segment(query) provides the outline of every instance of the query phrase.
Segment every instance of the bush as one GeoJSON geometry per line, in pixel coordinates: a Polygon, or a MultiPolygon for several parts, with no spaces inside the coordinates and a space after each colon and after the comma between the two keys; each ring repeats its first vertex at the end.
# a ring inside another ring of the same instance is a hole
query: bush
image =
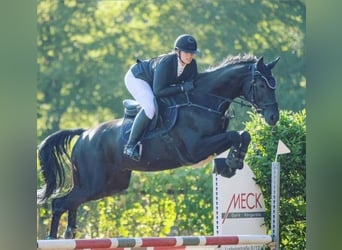
{"type": "MultiPolygon", "coordinates": [[[[252,139],[246,159],[247,164],[250,165],[256,177],[256,182],[260,186],[264,196],[266,210],[271,211],[270,207],[271,195],[271,162],[274,162],[278,144],[278,140],[283,141],[291,151],[291,153],[278,156],[278,161],[281,169],[280,174],[280,245],[281,249],[305,249],[306,241],[306,194],[305,190],[306,184],[306,126],[305,122],[306,116],[306,111],[302,110],[297,113],[290,111],[280,111],[280,118],[277,126],[271,126],[265,125],[262,118],[258,114],[250,113],[251,120],[246,123],[246,130],[251,133],[252,139]]],[[[265,220],[268,228],[270,228],[270,213],[267,213],[265,220]]]]}

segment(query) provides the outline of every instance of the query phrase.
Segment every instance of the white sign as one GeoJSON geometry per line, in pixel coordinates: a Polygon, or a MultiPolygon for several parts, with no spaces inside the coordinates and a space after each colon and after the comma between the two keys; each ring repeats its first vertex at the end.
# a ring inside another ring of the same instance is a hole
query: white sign
{"type": "MultiPolygon", "coordinates": [[[[248,165],[244,164],[243,170],[237,170],[235,175],[230,178],[223,177],[213,172],[213,194],[214,222],[214,234],[218,236],[221,235],[229,235],[252,234],[265,235],[267,230],[265,224],[265,208],[264,199],[260,188],[253,179],[255,177],[252,171],[248,165]]],[[[227,246],[220,248],[227,250],[235,249],[254,250],[263,249],[261,245],[240,245],[236,246],[227,246]]]]}

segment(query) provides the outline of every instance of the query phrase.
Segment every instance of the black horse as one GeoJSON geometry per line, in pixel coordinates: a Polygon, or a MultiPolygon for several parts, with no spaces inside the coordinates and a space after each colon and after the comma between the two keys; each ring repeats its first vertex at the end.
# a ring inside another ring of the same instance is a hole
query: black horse
{"type": "Polygon", "coordinates": [[[64,238],[74,238],[76,229],[76,218],[77,208],[83,203],[119,193],[128,188],[132,170],[141,171],[157,171],[176,168],[201,162],[209,157],[223,152],[230,148],[227,158],[217,164],[216,171],[223,176],[230,177],[235,174],[235,170],[243,168],[243,161],[251,139],[248,132],[227,131],[229,118],[227,115],[230,104],[239,96],[253,105],[256,110],[262,114],[269,125],[275,125],[280,117],[275,95],[276,82],[271,71],[280,58],[265,65],[262,57],[258,59],[251,55],[241,56],[229,57],[217,67],[208,70],[199,74],[194,82],[195,88],[190,92],[158,100],[159,116],[141,140],[142,156],[139,162],[134,161],[123,155],[123,148],[127,140],[129,130],[139,106],[125,101],[125,118],[106,122],[92,128],[86,129],[60,130],[49,136],[41,143],[38,149],[38,154],[42,172],[46,186],[37,193],[39,201],[43,202],[63,186],[65,178],[64,167],[71,163],[73,178],[72,186],[68,193],[52,200],[52,219],[50,232],[48,238],[57,238],[58,225],[62,214],[68,210],[68,223],[64,238]],[[72,150],[71,157],[68,153],[71,141],[74,136],[79,136],[72,150]]]}

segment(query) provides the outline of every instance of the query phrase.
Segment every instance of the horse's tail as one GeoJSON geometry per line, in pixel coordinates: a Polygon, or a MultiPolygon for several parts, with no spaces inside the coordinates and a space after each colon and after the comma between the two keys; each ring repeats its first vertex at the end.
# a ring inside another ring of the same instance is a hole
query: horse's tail
{"type": "Polygon", "coordinates": [[[64,168],[67,165],[65,155],[70,162],[70,157],[68,151],[72,138],[77,135],[80,135],[86,130],[81,128],[80,129],[66,130],[61,130],[54,133],[48,136],[38,147],[38,156],[40,163],[42,173],[44,180],[46,184],[43,189],[37,191],[37,197],[38,203],[42,203],[52,195],[56,189],[60,188],[64,185],[65,177],[65,172],[64,168]]]}

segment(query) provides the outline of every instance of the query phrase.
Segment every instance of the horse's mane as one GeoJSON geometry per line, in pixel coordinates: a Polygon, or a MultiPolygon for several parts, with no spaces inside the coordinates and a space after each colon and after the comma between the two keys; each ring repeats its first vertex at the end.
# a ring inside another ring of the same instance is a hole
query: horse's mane
{"type": "Polygon", "coordinates": [[[217,65],[215,66],[211,66],[205,71],[208,72],[213,71],[226,66],[231,65],[237,64],[239,63],[243,63],[256,62],[256,58],[257,59],[254,55],[250,54],[247,54],[241,55],[240,54],[235,56],[230,55],[228,56],[221,62],[217,65]]]}

